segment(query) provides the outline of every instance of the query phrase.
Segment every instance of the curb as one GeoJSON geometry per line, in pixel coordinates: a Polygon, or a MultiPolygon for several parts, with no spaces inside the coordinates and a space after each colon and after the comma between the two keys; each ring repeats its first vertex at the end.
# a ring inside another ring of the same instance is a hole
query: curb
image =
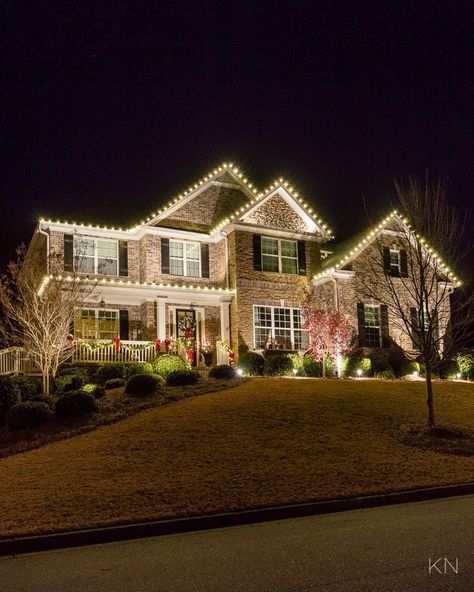
{"type": "Polygon", "coordinates": [[[21,554],[55,549],[107,543],[156,536],[173,534],[278,520],[390,505],[474,494],[474,483],[462,484],[411,490],[393,493],[281,506],[269,507],[238,512],[191,517],[131,524],[32,536],[4,538],[0,539],[0,556],[21,554]]]}

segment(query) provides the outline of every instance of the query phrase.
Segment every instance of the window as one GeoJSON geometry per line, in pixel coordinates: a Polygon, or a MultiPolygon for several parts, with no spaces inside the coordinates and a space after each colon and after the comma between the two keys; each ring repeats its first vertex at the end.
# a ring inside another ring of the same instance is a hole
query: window
{"type": "Polygon", "coordinates": [[[170,254],[170,274],[177,275],[195,277],[201,277],[200,243],[183,242],[170,240],[169,244],[170,254]]]}
{"type": "Polygon", "coordinates": [[[90,274],[111,275],[118,275],[118,245],[117,241],[96,239],[92,238],[74,237],[74,268],[77,272],[90,274]]]}
{"type": "Polygon", "coordinates": [[[298,274],[298,261],[297,242],[291,240],[275,239],[266,237],[262,237],[261,241],[262,257],[262,271],[277,272],[291,274],[298,274]]]}
{"type": "Polygon", "coordinates": [[[400,263],[400,251],[395,249],[390,249],[390,269],[391,275],[396,276],[400,276],[400,270],[401,272],[400,263]]]}
{"type": "Polygon", "coordinates": [[[364,305],[364,317],[365,331],[366,347],[380,347],[380,315],[378,306],[372,306],[364,305]]]}
{"type": "Polygon", "coordinates": [[[82,309],[76,311],[74,322],[74,337],[81,339],[96,339],[111,340],[119,335],[119,315],[117,310],[108,310],[82,309]]]}
{"type": "Polygon", "coordinates": [[[422,340],[421,338],[424,334],[424,341],[426,341],[426,338],[430,329],[432,329],[429,317],[429,313],[427,308],[423,306],[423,315],[421,315],[421,310],[413,307],[411,310],[411,321],[412,339],[414,347],[417,348],[421,345],[422,340]],[[423,331],[421,333],[420,329],[421,325],[423,327],[423,331]]]}
{"type": "Polygon", "coordinates": [[[254,305],[254,342],[256,348],[263,348],[272,347],[282,349],[306,349],[308,345],[308,334],[306,330],[301,329],[302,319],[302,309],[254,305]]]}

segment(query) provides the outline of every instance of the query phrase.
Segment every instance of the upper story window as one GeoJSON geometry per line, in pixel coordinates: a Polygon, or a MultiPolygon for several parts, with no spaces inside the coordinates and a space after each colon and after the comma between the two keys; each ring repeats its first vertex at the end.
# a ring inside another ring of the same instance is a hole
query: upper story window
{"type": "Polygon", "coordinates": [[[400,276],[400,251],[396,249],[390,249],[390,269],[392,273],[392,275],[400,276]]]}
{"type": "Polygon", "coordinates": [[[115,240],[106,240],[94,238],[78,237],[74,237],[73,247],[74,263],[74,271],[81,273],[108,275],[118,275],[118,242],[115,240]]]}
{"type": "Polygon", "coordinates": [[[408,263],[406,250],[399,248],[395,245],[383,247],[383,260],[384,270],[387,275],[394,277],[399,277],[404,278],[408,277],[408,263]]]}
{"type": "Polygon", "coordinates": [[[275,272],[291,274],[298,274],[298,256],[297,241],[271,238],[261,236],[262,267],[263,271],[275,272]]]}
{"type": "Polygon", "coordinates": [[[201,249],[199,243],[186,242],[173,240],[169,240],[169,256],[170,274],[193,277],[201,277],[201,249]]]}

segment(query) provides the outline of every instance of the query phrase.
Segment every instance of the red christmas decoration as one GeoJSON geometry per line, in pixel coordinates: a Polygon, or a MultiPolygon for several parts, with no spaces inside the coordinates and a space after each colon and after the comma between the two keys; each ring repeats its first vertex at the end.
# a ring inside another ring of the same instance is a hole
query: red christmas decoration
{"type": "Polygon", "coordinates": [[[119,338],[118,336],[114,338],[113,341],[115,347],[115,351],[117,354],[120,350],[120,336],[119,338]]]}
{"type": "Polygon", "coordinates": [[[194,353],[192,349],[188,349],[186,352],[187,357],[190,364],[193,364],[194,360],[194,353]]]}
{"type": "Polygon", "coordinates": [[[185,338],[188,339],[192,338],[192,335],[193,331],[191,327],[186,327],[185,332],[185,338]]]}
{"type": "Polygon", "coordinates": [[[161,341],[160,339],[156,339],[155,344],[156,353],[159,353],[161,345],[161,341]]]}
{"type": "Polygon", "coordinates": [[[234,365],[235,361],[235,353],[233,351],[229,351],[228,355],[229,361],[229,365],[234,365]]]}
{"type": "Polygon", "coordinates": [[[169,353],[170,348],[171,340],[170,338],[166,338],[165,341],[166,352],[169,353]]]}

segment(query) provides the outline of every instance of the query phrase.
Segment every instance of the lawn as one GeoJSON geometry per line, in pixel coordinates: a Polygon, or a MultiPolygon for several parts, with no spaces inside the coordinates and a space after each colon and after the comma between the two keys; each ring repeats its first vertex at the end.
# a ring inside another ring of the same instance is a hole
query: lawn
{"type": "MultiPolygon", "coordinates": [[[[235,388],[187,399],[159,408],[148,409],[122,421],[70,439],[56,442],[0,460],[0,536],[45,532],[258,507],[472,481],[474,476],[474,456],[462,456],[429,451],[404,444],[399,437],[399,426],[413,421],[423,423],[425,416],[424,383],[410,382],[304,379],[261,379],[251,380],[235,388]]],[[[435,407],[440,424],[474,429],[474,384],[444,382],[435,384],[435,407]]]]}

